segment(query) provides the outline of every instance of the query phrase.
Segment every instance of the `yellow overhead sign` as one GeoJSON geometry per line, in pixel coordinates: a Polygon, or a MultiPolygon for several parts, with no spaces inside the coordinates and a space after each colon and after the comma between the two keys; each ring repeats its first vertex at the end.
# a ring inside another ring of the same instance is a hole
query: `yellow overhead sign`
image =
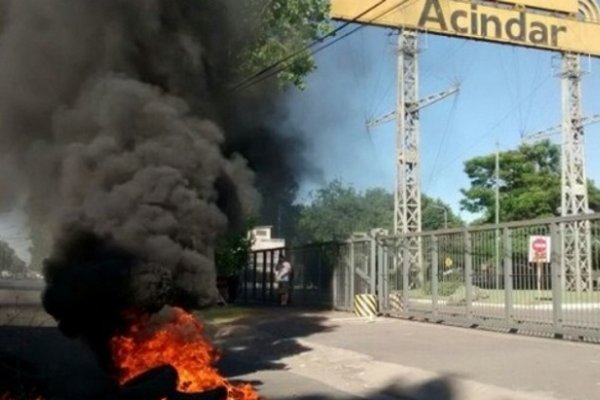
{"type": "MultiPolygon", "coordinates": [[[[581,21],[570,15],[544,12],[522,7],[510,6],[504,3],[531,5],[538,2],[534,0],[516,0],[484,3],[465,0],[388,0],[384,2],[380,0],[331,0],[331,18],[343,20],[355,20],[360,23],[418,30],[446,35],[504,43],[522,46],[600,56],[600,23],[591,20],[581,21]]],[[[579,0],[580,4],[585,2],[591,9],[585,9],[584,15],[594,15],[597,5],[594,0],[579,0]]],[[[546,0],[543,2],[554,5],[561,4],[566,8],[577,0],[546,0]]]]}
{"type": "Polygon", "coordinates": [[[491,0],[500,3],[504,3],[524,7],[537,8],[547,10],[572,14],[576,14],[578,10],[578,0],[491,0]]]}

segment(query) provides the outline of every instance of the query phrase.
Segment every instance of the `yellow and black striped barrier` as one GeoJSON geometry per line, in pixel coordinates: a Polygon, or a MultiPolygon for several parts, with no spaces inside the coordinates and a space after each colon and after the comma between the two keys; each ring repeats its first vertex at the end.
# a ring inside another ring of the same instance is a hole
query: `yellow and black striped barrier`
{"type": "Polygon", "coordinates": [[[393,312],[394,311],[400,312],[404,310],[404,300],[401,292],[394,292],[389,294],[389,302],[390,308],[393,312]]]}
{"type": "Polygon", "coordinates": [[[378,301],[376,295],[366,294],[358,294],[354,296],[354,312],[357,316],[370,317],[376,317],[378,314],[378,301]]]}

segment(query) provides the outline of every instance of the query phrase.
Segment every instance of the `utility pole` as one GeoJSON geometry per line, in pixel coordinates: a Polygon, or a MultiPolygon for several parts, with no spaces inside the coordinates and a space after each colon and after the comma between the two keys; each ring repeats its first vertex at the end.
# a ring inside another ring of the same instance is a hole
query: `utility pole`
{"type": "Polygon", "coordinates": [[[495,232],[495,267],[496,285],[496,289],[500,289],[500,232],[499,228],[500,218],[500,203],[499,180],[500,165],[499,160],[499,145],[500,144],[496,143],[495,160],[495,171],[494,175],[495,187],[495,223],[496,227],[495,232]]]}
{"type": "Polygon", "coordinates": [[[500,221],[499,212],[500,207],[499,190],[499,145],[500,144],[496,143],[495,160],[495,179],[494,177],[495,183],[495,224],[498,225],[500,221]]]}
{"type": "Polygon", "coordinates": [[[448,213],[446,208],[444,207],[443,206],[444,216],[444,228],[447,229],[448,229],[448,213]]]}
{"type": "Polygon", "coordinates": [[[444,229],[448,229],[448,211],[446,207],[444,206],[440,206],[436,204],[432,203],[431,205],[430,203],[430,207],[438,209],[443,211],[444,225],[444,229]]]}

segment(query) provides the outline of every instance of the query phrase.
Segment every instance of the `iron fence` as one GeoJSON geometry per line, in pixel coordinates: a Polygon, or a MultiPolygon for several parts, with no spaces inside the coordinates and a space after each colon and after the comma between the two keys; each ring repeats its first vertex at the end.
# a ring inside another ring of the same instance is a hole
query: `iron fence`
{"type": "Polygon", "coordinates": [[[485,326],[517,331],[600,338],[600,214],[576,217],[560,218],[431,232],[410,235],[373,238],[383,250],[381,266],[384,291],[376,292],[383,312],[406,317],[418,317],[439,322],[453,322],[471,326],[485,326]],[[534,235],[548,238],[548,259],[533,263],[529,256],[530,240],[534,235]],[[410,265],[405,244],[409,238],[420,241],[421,265],[410,265]],[[585,224],[585,232],[574,239],[577,243],[570,250],[564,247],[565,235],[573,226],[585,224]],[[576,260],[569,269],[565,264],[565,251],[580,251],[570,258],[576,260]]]}
{"type": "Polygon", "coordinates": [[[331,242],[292,248],[282,248],[257,251],[253,252],[246,267],[240,272],[238,302],[249,304],[276,304],[278,300],[278,288],[275,279],[275,269],[281,254],[285,254],[292,264],[291,291],[290,295],[292,304],[307,306],[320,306],[331,307],[335,303],[334,299],[335,291],[332,286],[334,269],[338,262],[339,255],[342,245],[331,242]]]}
{"type": "Polygon", "coordinates": [[[380,312],[394,316],[421,318],[470,326],[480,326],[544,334],[600,338],[600,213],[583,216],[537,220],[397,236],[372,234],[356,236],[344,242],[326,243],[289,249],[278,249],[255,252],[241,275],[241,299],[246,302],[275,303],[278,291],[272,277],[279,253],[285,251],[293,266],[292,297],[294,304],[327,306],[351,312],[356,294],[371,294],[377,296],[380,312]],[[530,240],[534,235],[548,238],[548,260],[531,261],[529,256],[530,240]],[[578,236],[564,238],[577,227],[578,236]],[[418,248],[420,253],[417,257],[408,253],[418,248]]]}

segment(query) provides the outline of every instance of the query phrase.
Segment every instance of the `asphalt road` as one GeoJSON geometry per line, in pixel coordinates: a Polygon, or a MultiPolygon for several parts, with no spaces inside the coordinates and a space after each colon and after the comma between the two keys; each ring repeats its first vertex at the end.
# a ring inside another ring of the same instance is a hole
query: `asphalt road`
{"type": "Polygon", "coordinates": [[[278,321],[265,322],[255,325],[259,331],[268,333],[271,337],[294,338],[294,344],[310,349],[283,358],[289,371],[328,383],[336,388],[351,387],[354,393],[360,393],[366,398],[392,394],[392,398],[437,399],[463,400],[468,399],[568,399],[577,400],[600,399],[600,345],[490,332],[394,319],[379,319],[372,323],[347,314],[333,313],[317,314],[323,319],[309,332],[295,327],[294,318],[300,318],[297,322],[309,321],[307,314],[300,317],[285,316],[284,311],[278,321]]]}
{"type": "MultiPolygon", "coordinates": [[[[311,312],[294,309],[274,308],[265,310],[263,315],[235,322],[208,326],[208,333],[224,354],[217,367],[229,378],[253,383],[266,399],[328,400],[355,400],[360,398],[375,400],[403,399],[408,400],[577,400],[600,399],[600,349],[598,345],[498,333],[395,319],[377,319],[371,322],[345,313],[331,312],[311,312]]],[[[37,322],[23,318],[0,324],[0,354],[12,353],[42,371],[62,399],[93,399],[106,382],[106,378],[98,368],[92,355],[81,343],[65,339],[38,308],[37,322]]],[[[29,312],[34,315],[35,307],[29,307],[29,312]]]]}
{"type": "MultiPolygon", "coordinates": [[[[22,371],[31,372],[35,376],[38,387],[44,387],[53,400],[104,400],[104,396],[111,384],[111,380],[98,366],[93,355],[86,346],[78,341],[67,339],[57,329],[53,320],[42,311],[40,307],[16,307],[0,306],[0,395],[7,389],[2,385],[8,385],[20,376],[28,376],[22,371]]],[[[208,327],[208,331],[222,351],[222,357],[217,366],[222,374],[234,381],[251,382],[263,397],[271,400],[278,399],[315,400],[319,399],[352,400],[361,399],[341,390],[337,389],[321,381],[291,372],[277,359],[290,351],[296,352],[299,348],[289,343],[282,347],[261,341],[256,342],[252,349],[260,352],[261,356],[251,356],[235,347],[241,338],[227,335],[228,326],[208,327]],[[263,350],[269,348],[269,352],[263,350]]],[[[243,332],[243,340],[254,340],[257,334],[249,334],[242,328],[236,326],[235,333],[243,332]]]]}

